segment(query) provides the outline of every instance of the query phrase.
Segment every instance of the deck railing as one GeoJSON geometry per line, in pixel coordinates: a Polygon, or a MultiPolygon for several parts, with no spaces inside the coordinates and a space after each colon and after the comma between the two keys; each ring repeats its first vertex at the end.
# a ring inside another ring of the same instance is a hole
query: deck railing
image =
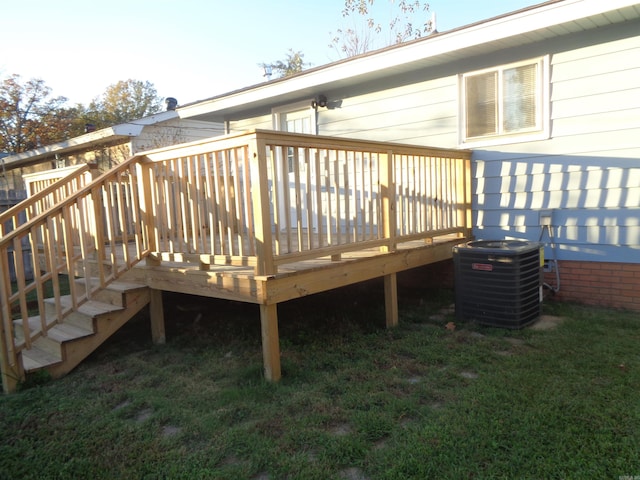
{"type": "Polygon", "coordinates": [[[0,237],[0,296],[2,371],[19,375],[19,352],[97,292],[151,253],[157,262],[166,258],[206,264],[227,263],[252,266],[256,275],[273,275],[286,263],[325,257],[335,260],[348,252],[374,248],[394,252],[404,241],[426,241],[449,233],[467,237],[470,229],[470,152],[267,131],[255,131],[156,150],[131,158],[89,184],[74,190],[56,183],[31,198],[44,195],[61,192],[45,209],[37,206],[24,224],[13,220],[13,230],[0,237]],[[20,273],[26,257],[38,266],[32,280],[19,273],[13,286],[7,273],[10,261],[20,273]],[[61,276],[70,277],[68,301],[61,301],[61,276]],[[85,288],[77,288],[74,277],[84,277],[85,288]],[[40,313],[35,325],[29,318],[35,309],[40,313]],[[54,308],[43,308],[48,295],[54,308]]]}
{"type": "Polygon", "coordinates": [[[302,260],[328,256],[335,258],[346,252],[376,247],[393,251],[398,244],[414,240],[428,240],[439,235],[452,234],[468,235],[470,227],[470,152],[268,131],[257,131],[182,147],[173,147],[147,153],[148,182],[150,205],[147,210],[156,220],[151,236],[155,242],[152,249],[162,252],[210,256],[212,262],[239,261],[255,265],[257,274],[275,274],[279,265],[302,260]]]}

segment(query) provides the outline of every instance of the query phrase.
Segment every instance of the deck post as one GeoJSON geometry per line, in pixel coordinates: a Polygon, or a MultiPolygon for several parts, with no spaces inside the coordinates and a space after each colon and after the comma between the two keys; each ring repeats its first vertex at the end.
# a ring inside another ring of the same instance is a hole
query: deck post
{"type": "Polygon", "coordinates": [[[386,323],[387,328],[389,328],[397,326],[399,317],[398,310],[397,281],[397,273],[393,273],[384,276],[384,293],[385,301],[386,323]]]}
{"type": "Polygon", "coordinates": [[[396,198],[394,172],[394,152],[390,150],[385,154],[381,154],[379,158],[380,164],[380,179],[382,199],[381,206],[383,236],[387,243],[380,250],[387,252],[392,252],[396,250],[396,198]]]}
{"type": "Polygon", "coordinates": [[[154,252],[158,251],[157,238],[158,230],[155,224],[157,213],[153,207],[152,186],[157,180],[153,177],[154,172],[150,165],[143,165],[137,162],[136,168],[138,179],[139,194],[141,211],[140,215],[143,225],[143,238],[146,240],[149,251],[154,252]]]}
{"type": "Polygon", "coordinates": [[[157,345],[161,344],[165,344],[166,340],[164,315],[162,295],[162,290],[154,289],[150,289],[150,320],[151,326],[152,342],[157,345]]]}
{"type": "Polygon", "coordinates": [[[21,361],[18,357],[18,363],[12,367],[9,362],[7,352],[5,351],[6,347],[6,343],[1,347],[3,350],[0,354],[0,374],[2,381],[3,392],[7,394],[15,392],[20,381],[24,380],[24,373],[21,368],[21,361]]]}
{"type": "Polygon", "coordinates": [[[254,133],[254,137],[250,142],[249,154],[251,182],[251,199],[253,207],[257,263],[255,269],[256,275],[267,275],[275,273],[277,269],[274,264],[272,230],[270,215],[270,204],[268,184],[266,148],[266,142],[254,133]]]}
{"type": "Polygon", "coordinates": [[[264,370],[265,378],[269,381],[275,382],[280,380],[281,376],[281,370],[279,340],[277,312],[277,303],[270,305],[260,305],[260,313],[264,370]]]}

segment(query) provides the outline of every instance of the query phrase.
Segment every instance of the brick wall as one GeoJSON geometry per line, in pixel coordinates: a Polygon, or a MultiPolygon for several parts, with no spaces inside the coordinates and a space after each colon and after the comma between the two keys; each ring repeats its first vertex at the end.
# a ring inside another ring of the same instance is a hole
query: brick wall
{"type": "MultiPolygon", "coordinates": [[[[560,291],[548,299],[608,307],[621,308],[640,311],[640,264],[563,261],[559,261],[560,277],[560,291]]],[[[453,262],[448,260],[402,273],[399,279],[404,287],[427,288],[453,288],[454,284],[453,262]]],[[[556,286],[556,272],[545,273],[545,282],[551,285],[556,286]]]]}
{"type": "MultiPolygon", "coordinates": [[[[627,309],[640,311],[640,264],[564,261],[558,261],[560,276],[560,291],[553,297],[557,300],[575,302],[585,304],[627,309]]],[[[555,273],[547,272],[544,280],[551,285],[555,285],[555,273]]]]}

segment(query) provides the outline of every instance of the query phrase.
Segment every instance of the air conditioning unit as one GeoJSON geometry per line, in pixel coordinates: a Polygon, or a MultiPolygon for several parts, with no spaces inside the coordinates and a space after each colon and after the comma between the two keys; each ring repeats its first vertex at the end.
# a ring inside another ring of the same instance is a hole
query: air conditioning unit
{"type": "Polygon", "coordinates": [[[483,325],[516,329],[524,327],[536,321],[541,313],[544,257],[542,243],[511,240],[484,241],[474,241],[454,247],[453,253],[455,281],[456,318],[460,321],[474,321],[483,325]]]}

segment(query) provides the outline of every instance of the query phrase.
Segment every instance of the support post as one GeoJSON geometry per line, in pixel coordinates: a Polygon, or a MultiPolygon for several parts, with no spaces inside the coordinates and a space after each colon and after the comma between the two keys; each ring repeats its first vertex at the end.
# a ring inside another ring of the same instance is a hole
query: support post
{"type": "Polygon", "coordinates": [[[380,165],[379,170],[382,200],[381,203],[382,227],[384,238],[386,242],[380,249],[384,252],[392,252],[396,251],[396,197],[394,173],[394,152],[391,150],[384,154],[380,154],[379,159],[380,165]]]}
{"type": "Polygon", "coordinates": [[[397,283],[397,274],[395,273],[384,276],[384,293],[385,301],[386,323],[387,328],[398,326],[398,317],[399,319],[398,308],[397,283]]]}
{"type": "Polygon", "coordinates": [[[157,345],[160,344],[165,344],[166,340],[164,315],[162,295],[162,291],[157,289],[150,289],[150,318],[151,326],[152,342],[157,345]]]}
{"type": "Polygon", "coordinates": [[[279,340],[277,312],[277,304],[271,305],[260,305],[260,313],[264,370],[265,378],[269,381],[275,382],[280,380],[281,376],[281,370],[279,340]]]}
{"type": "MultiPolygon", "coordinates": [[[[13,366],[9,365],[6,352],[0,352],[0,375],[2,379],[2,386],[4,393],[8,394],[16,391],[19,382],[24,380],[24,372],[21,367],[21,360],[18,356],[18,363],[13,366]]],[[[0,348],[5,348],[6,344],[0,348]]]]}

